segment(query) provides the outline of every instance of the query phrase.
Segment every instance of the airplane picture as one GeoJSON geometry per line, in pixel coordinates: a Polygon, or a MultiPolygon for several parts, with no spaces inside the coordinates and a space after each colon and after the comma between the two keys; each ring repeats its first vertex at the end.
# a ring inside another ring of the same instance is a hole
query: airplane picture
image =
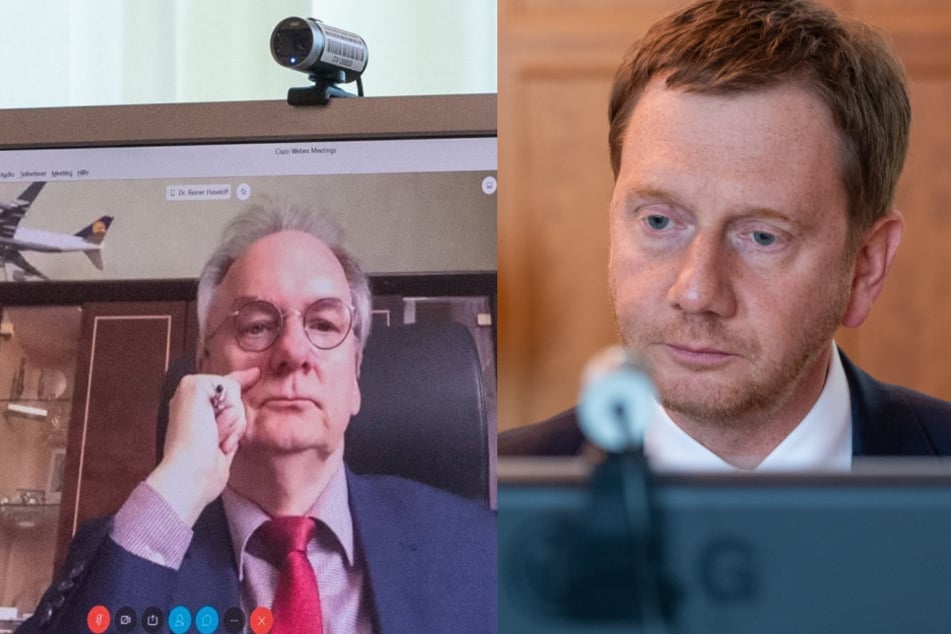
{"type": "Polygon", "coordinates": [[[102,216],[74,234],[69,234],[19,227],[19,224],[46,182],[33,182],[15,201],[0,201],[0,266],[6,274],[6,266],[9,262],[21,270],[14,273],[14,279],[21,280],[28,276],[38,277],[46,280],[50,279],[27,261],[21,253],[26,251],[51,253],[83,251],[98,269],[103,270],[101,251],[104,238],[113,220],[113,216],[102,216]]]}

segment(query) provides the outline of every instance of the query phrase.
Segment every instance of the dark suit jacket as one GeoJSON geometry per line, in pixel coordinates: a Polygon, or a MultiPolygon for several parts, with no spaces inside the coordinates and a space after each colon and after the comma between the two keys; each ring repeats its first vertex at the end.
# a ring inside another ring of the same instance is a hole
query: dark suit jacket
{"type": "MultiPolygon", "coordinates": [[[[494,515],[480,505],[414,482],[390,476],[360,476],[347,471],[349,494],[356,542],[364,554],[369,595],[375,617],[375,630],[382,633],[469,632],[474,633],[496,632],[496,528],[494,515]]],[[[33,618],[26,622],[17,633],[54,632],[58,634],[86,632],[86,614],[93,605],[101,604],[113,611],[128,604],[140,615],[147,606],[157,606],[166,614],[173,606],[184,605],[193,613],[208,604],[222,613],[229,607],[240,606],[237,568],[221,499],[208,506],[194,527],[194,537],[179,571],[174,571],[129,554],[108,538],[112,519],[94,520],[83,525],[75,536],[62,571],[44,595],[33,618]]]]}
{"type": "MultiPolygon", "coordinates": [[[[855,366],[843,353],[839,351],[850,388],[854,456],[940,456],[951,455],[951,404],[909,389],[879,382],[855,366]]],[[[579,428],[574,408],[540,423],[512,430],[499,435],[498,450],[500,455],[535,455],[570,456],[578,453],[586,440],[579,428]]]]}

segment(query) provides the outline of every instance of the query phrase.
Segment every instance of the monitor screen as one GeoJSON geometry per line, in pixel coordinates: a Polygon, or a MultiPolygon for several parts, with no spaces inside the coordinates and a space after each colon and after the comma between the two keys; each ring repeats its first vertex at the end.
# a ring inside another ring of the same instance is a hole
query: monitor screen
{"type": "Polygon", "coordinates": [[[487,426],[480,430],[480,479],[472,496],[494,504],[496,237],[496,101],[494,95],[337,99],[325,107],[293,107],[280,101],[16,110],[0,111],[0,418],[0,600],[0,632],[10,630],[35,608],[77,527],[86,519],[113,512],[156,463],[156,423],[166,369],[195,353],[194,281],[230,219],[251,205],[292,205],[330,216],[343,230],[345,243],[370,275],[374,292],[373,329],[437,322],[460,322],[471,334],[479,361],[487,426]]]}
{"type": "Polygon", "coordinates": [[[589,463],[575,459],[502,459],[499,466],[499,631],[554,634],[828,632],[888,633],[902,631],[940,631],[946,628],[949,612],[945,595],[951,581],[951,561],[945,528],[951,520],[951,471],[945,463],[857,463],[852,473],[690,474],[659,474],[637,479],[638,464],[600,472],[596,484],[589,463]]]}
{"type": "Polygon", "coordinates": [[[281,102],[262,102],[0,111],[0,201],[5,207],[0,244],[6,280],[108,280],[194,278],[228,219],[245,206],[265,200],[306,206],[334,217],[345,230],[349,247],[361,255],[364,268],[373,274],[495,270],[496,239],[495,198],[496,158],[494,96],[345,99],[323,108],[295,108],[281,102]],[[445,239],[452,235],[465,236],[465,240],[445,239]]]}

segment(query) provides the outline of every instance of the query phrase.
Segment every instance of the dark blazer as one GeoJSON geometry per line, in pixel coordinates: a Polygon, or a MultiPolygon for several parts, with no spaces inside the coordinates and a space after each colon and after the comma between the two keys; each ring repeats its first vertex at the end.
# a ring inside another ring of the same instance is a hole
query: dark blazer
{"type": "MultiPolygon", "coordinates": [[[[360,476],[347,472],[355,539],[364,556],[375,630],[384,634],[399,633],[451,632],[496,633],[496,528],[494,515],[484,507],[421,484],[390,476],[360,476]]],[[[108,538],[112,518],[86,522],[75,535],[63,569],[41,600],[35,615],[18,629],[17,633],[54,632],[58,634],[86,632],[86,615],[90,607],[101,604],[113,611],[128,604],[140,615],[147,606],[157,606],[164,612],[179,604],[194,612],[208,604],[222,612],[240,604],[237,570],[223,506],[220,499],[209,505],[195,524],[193,538],[179,572],[157,565],[124,551],[108,538]]]]}
{"type": "MultiPolygon", "coordinates": [[[[839,351],[850,389],[854,456],[951,456],[951,403],[934,398],[909,389],[879,382],[853,364],[843,352],[839,351]]],[[[566,456],[577,455],[586,440],[579,428],[574,408],[540,423],[505,432],[498,437],[498,450],[500,455],[535,455],[566,456]]]]}

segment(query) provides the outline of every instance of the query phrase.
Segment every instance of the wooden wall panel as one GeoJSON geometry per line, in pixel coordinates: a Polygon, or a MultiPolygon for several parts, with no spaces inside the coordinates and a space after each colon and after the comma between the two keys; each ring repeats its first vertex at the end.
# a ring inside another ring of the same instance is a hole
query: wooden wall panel
{"type": "Polygon", "coordinates": [[[951,197],[951,130],[946,123],[948,105],[951,101],[951,79],[945,80],[913,81],[911,87],[914,120],[910,150],[896,203],[906,219],[904,238],[885,288],[867,322],[844,340],[843,347],[867,370],[883,380],[908,386],[951,400],[951,339],[951,197]]]}
{"type": "Polygon", "coordinates": [[[915,0],[908,2],[885,0],[854,0],[844,8],[849,13],[866,19],[885,30],[906,67],[912,104],[912,132],[908,156],[895,203],[905,216],[905,234],[893,269],[872,314],[865,324],[851,332],[840,331],[839,340],[850,355],[867,370],[880,379],[904,385],[951,400],[951,367],[945,362],[951,353],[951,337],[947,324],[951,323],[951,284],[947,273],[951,268],[951,183],[951,131],[947,124],[948,103],[951,98],[951,3],[946,0],[915,0]]]}
{"type": "MultiPolygon", "coordinates": [[[[612,74],[625,50],[658,17],[679,4],[656,1],[499,0],[499,251],[500,309],[499,431],[545,418],[574,403],[581,369],[587,358],[616,337],[606,294],[607,208],[612,182],[607,156],[607,97],[612,74]]],[[[951,319],[951,296],[945,270],[951,270],[951,179],[951,130],[945,114],[951,101],[951,0],[830,0],[831,6],[879,26],[891,38],[909,73],[913,112],[912,145],[896,203],[907,218],[905,238],[894,269],[869,321],[859,329],[840,332],[837,338],[854,360],[878,377],[951,399],[951,336],[944,332],[951,319]]]]}
{"type": "Polygon", "coordinates": [[[596,74],[575,76],[568,83],[537,76],[526,83],[524,92],[526,135],[532,140],[527,144],[525,160],[529,167],[524,183],[528,194],[520,204],[521,213],[530,227],[527,274],[533,283],[524,291],[524,305],[530,317],[524,343],[528,352],[539,364],[530,374],[532,389],[526,392],[529,407],[545,405],[552,402],[570,404],[574,395],[559,386],[576,384],[577,369],[590,350],[610,343],[613,320],[611,316],[606,279],[607,217],[604,211],[609,203],[611,178],[604,169],[580,179],[590,165],[607,165],[607,154],[603,147],[577,141],[584,138],[604,136],[603,123],[585,115],[591,111],[603,111],[606,107],[604,94],[597,89],[603,80],[596,74]],[[534,117],[527,116],[531,111],[544,113],[534,117]]]}
{"type": "Polygon", "coordinates": [[[60,512],[56,563],[58,567],[79,524],[88,519],[115,513],[137,484],[147,476],[156,463],[156,423],[162,384],[170,361],[182,354],[185,336],[185,302],[145,302],[129,304],[118,303],[85,304],[72,417],[70,424],[62,504],[60,512]]]}

